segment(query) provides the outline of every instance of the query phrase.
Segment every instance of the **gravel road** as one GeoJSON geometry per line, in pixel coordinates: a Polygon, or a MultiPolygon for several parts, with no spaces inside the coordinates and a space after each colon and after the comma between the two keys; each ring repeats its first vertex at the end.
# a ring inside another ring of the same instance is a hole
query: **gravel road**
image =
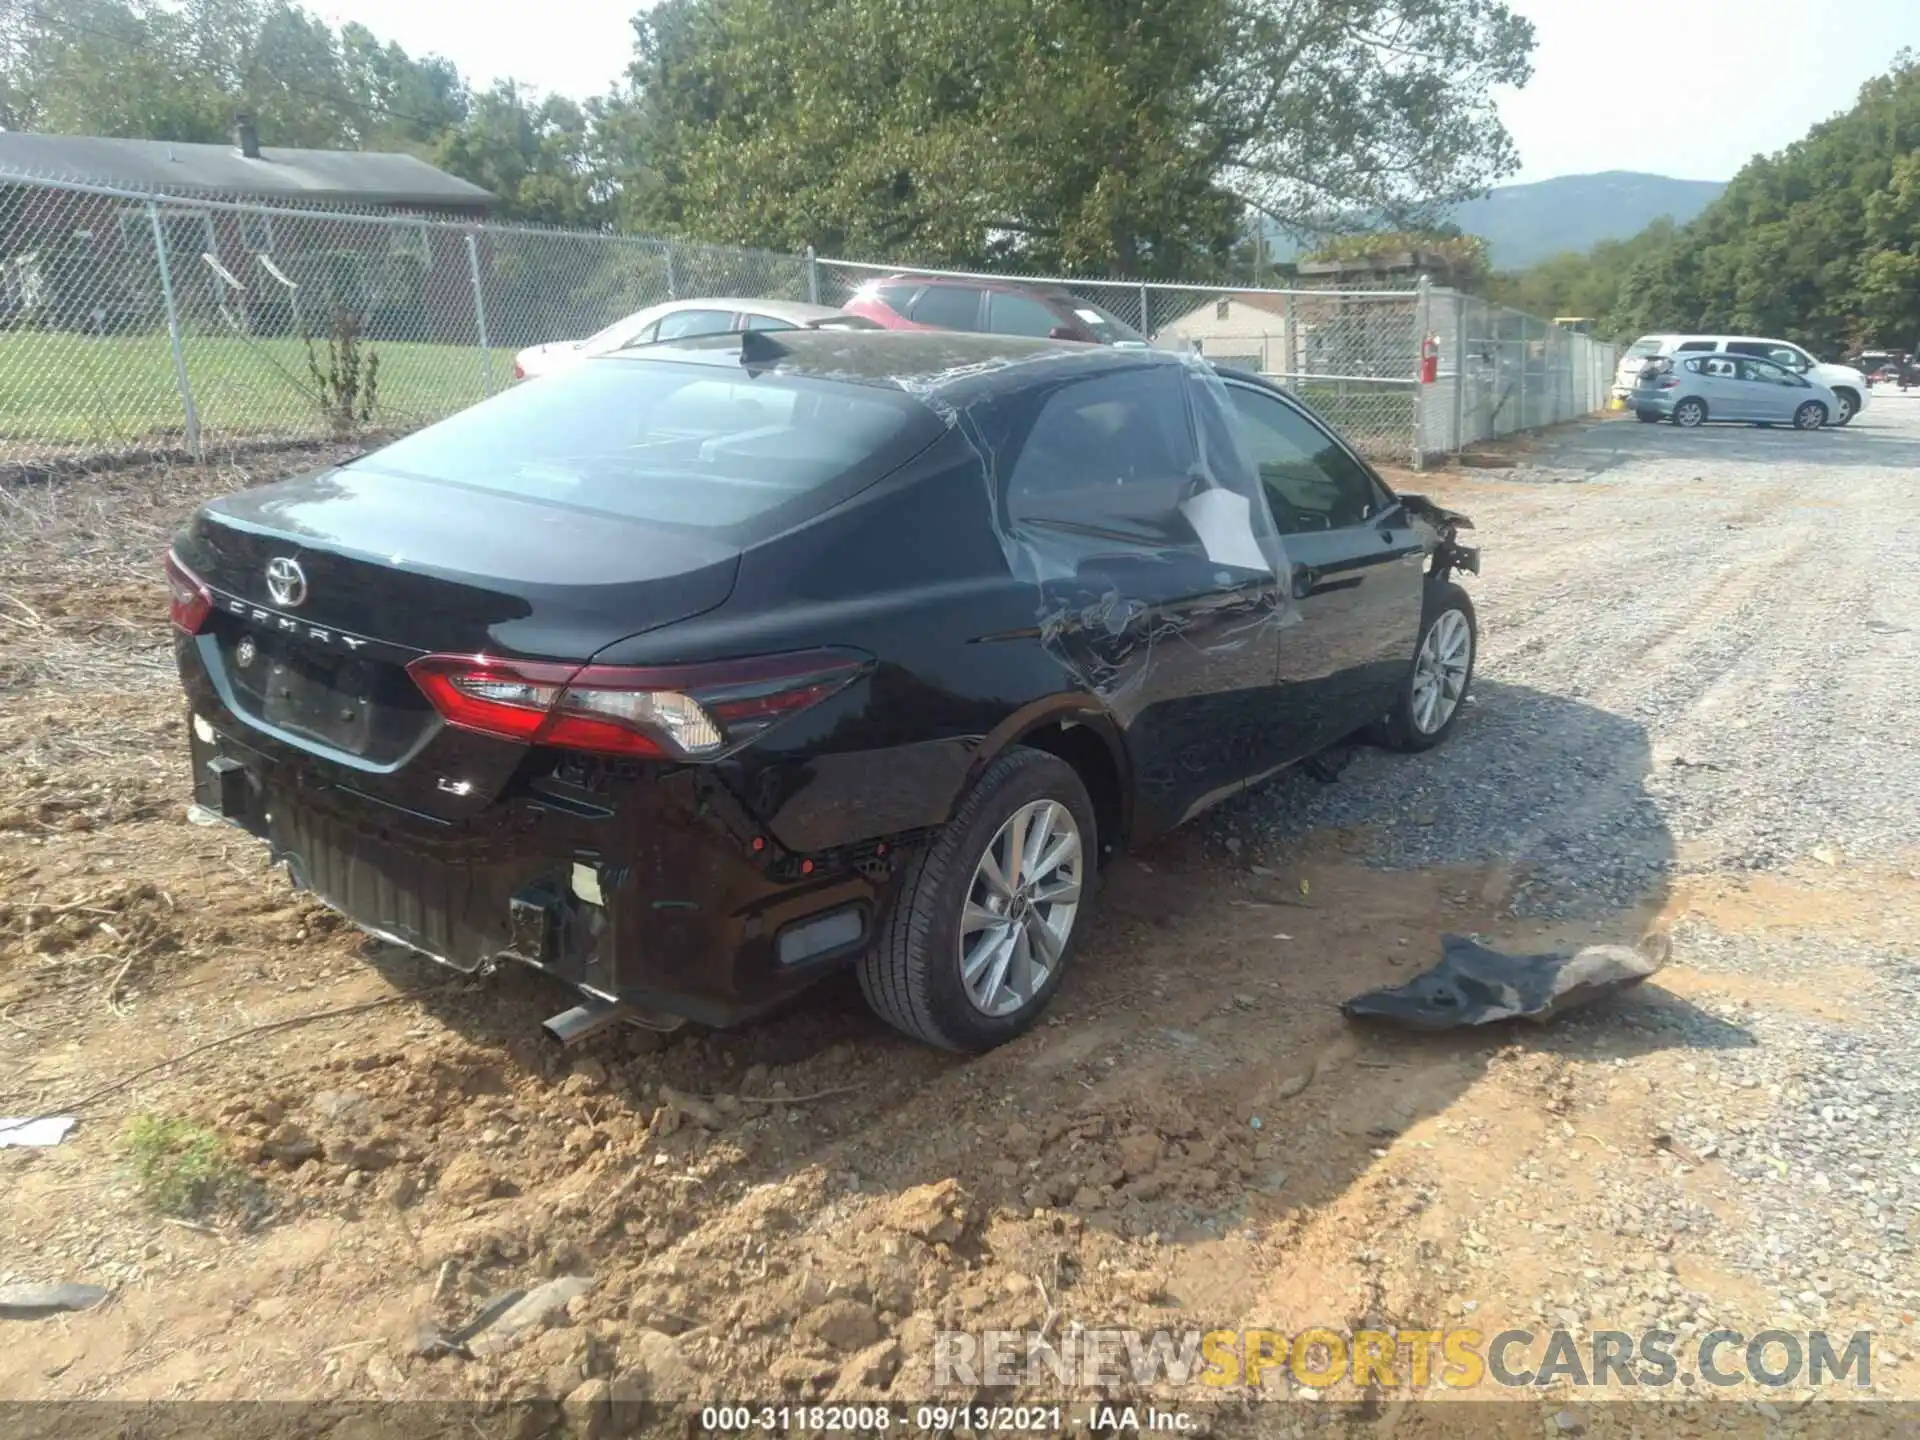
{"type": "MultiPolygon", "coordinates": [[[[1515,874],[1509,913],[1553,921],[1659,906],[1671,923],[1690,1006],[1639,1005],[1624,1012],[1630,1032],[1667,1034],[1657,1053],[1632,1058],[1633,1108],[1699,1163],[1600,1158],[1599,1200],[1574,1208],[1554,1194],[1565,1163],[1519,1174],[1510,1201],[1586,1234],[1679,1249],[1757,1285],[1747,1304],[1781,1326],[1861,1323],[1883,1334],[1875,1360],[1911,1380],[1919,1281],[1910,1232],[1920,1210],[1920,683],[1920,398],[1888,396],[1846,430],[1812,434],[1723,427],[1692,433],[1616,420],[1567,428],[1496,479],[1441,482],[1450,502],[1475,516],[1486,551],[1485,577],[1472,585],[1484,631],[1477,703],[1449,746],[1416,760],[1359,748],[1335,784],[1290,777],[1238,803],[1214,831],[1256,846],[1322,827],[1363,827],[1383,868],[1504,862],[1515,874]]],[[[1574,1245],[1565,1295],[1542,1293],[1539,1312],[1618,1326],[1635,1317],[1704,1329],[1727,1317],[1713,1286],[1642,1285],[1644,1260],[1574,1245]]],[[[1620,1049],[1622,1011],[1585,1016],[1554,1031],[1549,1048],[1574,1063],[1584,1087],[1620,1049]]]]}

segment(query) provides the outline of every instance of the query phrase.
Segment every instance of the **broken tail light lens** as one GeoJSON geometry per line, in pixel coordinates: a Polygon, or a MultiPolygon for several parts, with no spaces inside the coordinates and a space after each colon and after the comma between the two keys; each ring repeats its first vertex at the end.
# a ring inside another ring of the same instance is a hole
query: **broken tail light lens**
{"type": "Polygon", "coordinates": [[[452,725],[505,739],[597,753],[674,760],[712,760],[739,749],[779,721],[829,698],[868,670],[870,657],[844,650],[816,650],[686,666],[630,667],[497,659],[483,656],[431,655],[414,660],[407,669],[439,714],[452,725]]]}
{"type": "Polygon", "coordinates": [[[212,596],[206,585],[183,564],[173,552],[169,551],[165,559],[164,566],[170,597],[170,617],[173,624],[188,635],[196,635],[204,628],[213,608],[212,596]]]}

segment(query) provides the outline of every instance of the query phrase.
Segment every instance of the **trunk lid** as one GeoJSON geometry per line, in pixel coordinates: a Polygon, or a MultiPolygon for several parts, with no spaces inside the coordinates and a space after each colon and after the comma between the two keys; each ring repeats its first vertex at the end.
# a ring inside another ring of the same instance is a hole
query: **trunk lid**
{"type": "Polygon", "coordinates": [[[228,706],[256,727],[346,765],[354,787],[447,819],[474,811],[495,797],[526,747],[445,728],[404,667],[420,653],[451,652],[584,661],[614,641],[705,613],[728,599],[741,552],[718,535],[368,468],[365,463],[231,496],[204,506],[174,550],[213,593],[214,619],[199,638],[199,653],[228,706]]]}

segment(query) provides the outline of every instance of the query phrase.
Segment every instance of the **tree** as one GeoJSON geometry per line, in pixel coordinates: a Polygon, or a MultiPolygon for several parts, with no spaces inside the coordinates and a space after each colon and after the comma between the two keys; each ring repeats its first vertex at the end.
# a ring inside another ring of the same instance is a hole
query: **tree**
{"type": "Polygon", "coordinates": [[[881,255],[912,253],[926,260],[1177,276],[1228,264],[1251,208],[1303,233],[1339,226],[1363,212],[1410,224],[1511,169],[1514,152],[1491,107],[1490,86],[1527,79],[1532,27],[1492,0],[944,0],[669,0],[639,20],[632,99],[608,120],[627,220],[741,243],[881,255]]]}
{"type": "Polygon", "coordinates": [[[1732,181],[1723,195],[1664,248],[1647,247],[1622,280],[1618,313],[1622,330],[1726,330],[1782,336],[1826,355],[1874,344],[1905,349],[1920,345],[1920,72],[1920,58],[1902,51],[1889,72],[1866,83],[1853,109],[1819,125],[1777,155],[1756,157],[1732,181]]]}
{"type": "Polygon", "coordinates": [[[1477,293],[1485,288],[1491,274],[1486,242],[1479,236],[1463,234],[1455,226],[1441,229],[1375,232],[1337,237],[1301,257],[1304,261],[1351,261],[1423,252],[1440,257],[1447,265],[1446,283],[1477,293]]]}
{"type": "Polygon", "coordinates": [[[1671,219],[1662,217],[1630,240],[1602,240],[1586,253],[1562,252],[1517,273],[1491,276],[1486,291],[1489,298],[1538,316],[1572,315],[1593,318],[1597,334],[1618,335],[1634,323],[1624,313],[1629,304],[1631,276],[1635,287],[1648,285],[1648,267],[1673,248],[1678,231],[1671,219]]]}
{"type": "Polygon", "coordinates": [[[440,136],[433,159],[448,170],[492,191],[501,200],[497,212],[504,217],[577,227],[594,227],[603,224],[608,209],[603,186],[592,164],[588,112],[564,97],[532,98],[511,81],[503,81],[474,98],[465,121],[440,136]]]}

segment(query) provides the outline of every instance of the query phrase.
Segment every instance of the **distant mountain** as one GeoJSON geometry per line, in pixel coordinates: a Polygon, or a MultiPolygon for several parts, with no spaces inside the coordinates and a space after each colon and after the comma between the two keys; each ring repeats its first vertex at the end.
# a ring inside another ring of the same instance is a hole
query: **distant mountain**
{"type": "MultiPolygon", "coordinates": [[[[1486,196],[1454,206],[1447,217],[1463,231],[1486,239],[1495,270],[1518,270],[1562,251],[1584,252],[1604,239],[1629,239],[1655,220],[1667,215],[1680,225],[1692,220],[1727,188],[1724,182],[1687,180],[1627,171],[1610,171],[1493,188],[1486,196]]],[[[1270,242],[1269,257],[1276,261],[1291,260],[1304,248],[1276,234],[1270,242]]]]}
{"type": "Polygon", "coordinates": [[[1627,239],[1665,215],[1681,225],[1693,219],[1726,189],[1725,182],[1686,180],[1624,170],[1590,175],[1564,176],[1534,183],[1497,187],[1484,197],[1455,206],[1448,217],[1465,232],[1483,237],[1489,244],[1491,262],[1496,270],[1521,269],[1562,251],[1584,252],[1603,239],[1627,239]]]}

